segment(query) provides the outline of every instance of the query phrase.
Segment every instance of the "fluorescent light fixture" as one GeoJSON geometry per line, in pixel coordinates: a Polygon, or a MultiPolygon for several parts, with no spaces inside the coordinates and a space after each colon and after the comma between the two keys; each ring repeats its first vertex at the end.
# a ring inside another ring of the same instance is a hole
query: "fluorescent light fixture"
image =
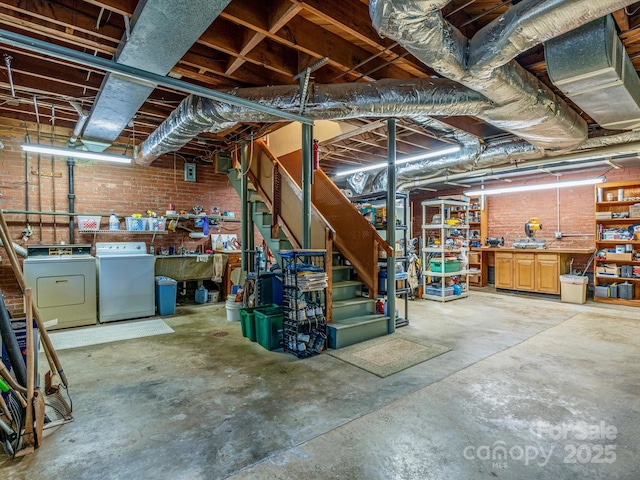
{"type": "MultiPolygon", "coordinates": [[[[460,146],[456,146],[440,150],[403,158],[396,160],[395,165],[400,165],[415,161],[437,157],[457,152],[460,150],[460,146]]],[[[382,162],[342,171],[336,173],[336,176],[344,176],[356,173],[380,169],[387,166],[389,162],[382,162]]]]}
{"type": "Polygon", "coordinates": [[[484,189],[466,191],[464,194],[471,197],[478,196],[531,191],[559,188],[563,188],[579,186],[594,185],[606,181],[603,177],[589,179],[570,181],[525,185],[482,190],[484,189]]]}
{"type": "Polygon", "coordinates": [[[121,163],[131,163],[132,158],[128,156],[115,154],[94,152],[87,151],[68,148],[48,146],[26,143],[21,144],[21,146],[24,151],[33,153],[76,158],[81,159],[107,161],[121,163]]]}

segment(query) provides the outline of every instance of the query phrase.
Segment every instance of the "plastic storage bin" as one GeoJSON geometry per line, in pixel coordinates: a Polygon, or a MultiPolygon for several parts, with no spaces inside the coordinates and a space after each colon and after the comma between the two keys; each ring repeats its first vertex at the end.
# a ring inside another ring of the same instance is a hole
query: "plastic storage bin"
{"type": "Polygon", "coordinates": [[[561,289],[561,301],[567,303],[583,304],[586,303],[586,297],[588,277],[575,275],[560,275],[561,289]]]}
{"type": "MultiPolygon", "coordinates": [[[[459,271],[460,267],[460,261],[456,260],[452,261],[444,261],[444,272],[446,273],[459,271]]],[[[442,264],[441,260],[430,259],[431,271],[436,272],[442,272],[442,264]]]]}
{"type": "Polygon", "coordinates": [[[243,308],[239,310],[241,326],[242,335],[248,338],[253,342],[257,341],[256,323],[255,312],[278,308],[276,304],[261,306],[243,308]]]}
{"type": "MultiPolygon", "coordinates": [[[[433,295],[442,296],[442,289],[440,285],[439,284],[435,284],[433,285],[427,285],[425,291],[426,294],[433,295]]],[[[448,286],[450,287],[445,287],[444,292],[444,296],[451,296],[455,294],[453,286],[448,286]]]]}
{"type": "Polygon", "coordinates": [[[159,315],[171,315],[175,314],[177,293],[177,281],[171,278],[163,276],[155,276],[155,294],[157,311],[159,315]]]}
{"type": "Polygon", "coordinates": [[[283,337],[283,315],[281,307],[275,307],[259,311],[255,311],[256,335],[256,339],[259,344],[268,350],[274,350],[282,347],[283,337]]]}
{"type": "Polygon", "coordinates": [[[147,226],[147,218],[125,217],[126,230],[133,231],[142,231],[146,230],[147,226]]]}
{"type": "Polygon", "coordinates": [[[96,231],[100,229],[101,220],[101,216],[78,216],[78,227],[79,231],[96,231]]]}
{"type": "Polygon", "coordinates": [[[151,231],[165,231],[166,223],[166,219],[163,217],[158,218],[150,217],[152,218],[147,218],[147,229],[151,231]]]}

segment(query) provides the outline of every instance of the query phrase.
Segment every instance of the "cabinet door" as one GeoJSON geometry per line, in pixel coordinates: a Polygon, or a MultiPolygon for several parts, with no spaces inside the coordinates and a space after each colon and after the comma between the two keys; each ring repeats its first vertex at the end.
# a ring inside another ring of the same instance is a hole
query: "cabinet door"
{"type": "Polygon", "coordinates": [[[514,261],[512,253],[500,252],[496,252],[495,257],[495,288],[512,289],[514,288],[514,280],[513,273],[514,261]]]}
{"type": "Polygon", "coordinates": [[[558,255],[550,254],[538,254],[536,261],[536,290],[542,293],[556,294],[560,294],[559,285],[559,260],[558,255]]]}
{"type": "Polygon", "coordinates": [[[534,291],[536,286],[535,279],[535,254],[515,254],[515,287],[517,290],[530,291],[534,291]]]}

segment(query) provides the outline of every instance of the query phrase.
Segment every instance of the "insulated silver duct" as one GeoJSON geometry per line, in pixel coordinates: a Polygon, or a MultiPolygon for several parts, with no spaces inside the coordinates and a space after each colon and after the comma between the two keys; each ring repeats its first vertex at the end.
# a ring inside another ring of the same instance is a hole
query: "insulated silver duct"
{"type": "Polygon", "coordinates": [[[552,40],[545,45],[545,55],[549,77],[558,88],[597,122],[601,127],[616,130],[640,128],[640,79],[631,60],[618,36],[613,18],[608,15],[552,40]]]}
{"type": "MultiPolygon", "coordinates": [[[[119,63],[160,75],[166,75],[178,62],[227,6],[231,0],[138,0],[131,21],[131,29],[124,34],[114,58],[119,63]]],[[[118,137],[155,88],[155,84],[139,80],[135,81],[114,73],[108,73],[104,78],[83,133],[83,144],[92,151],[103,151],[118,137]]]]}
{"type": "MultiPolygon", "coordinates": [[[[590,138],[572,153],[554,157],[546,156],[527,142],[510,140],[494,142],[479,146],[482,150],[477,150],[468,144],[459,152],[437,159],[432,159],[404,164],[397,168],[397,189],[401,191],[424,184],[431,184],[437,176],[453,180],[468,177],[471,173],[478,174],[489,171],[501,165],[523,162],[525,166],[542,165],[573,161],[582,161],[594,158],[630,154],[640,152],[640,132],[625,132],[615,135],[590,138]]],[[[386,168],[376,172],[364,172],[352,175],[346,179],[350,190],[357,195],[372,191],[386,191],[386,168]]]]}
{"type": "MultiPolygon", "coordinates": [[[[458,152],[438,159],[432,159],[408,163],[397,168],[397,189],[401,191],[408,186],[415,186],[416,179],[426,180],[432,177],[471,171],[512,162],[541,157],[541,152],[530,144],[523,141],[508,141],[483,145],[478,148],[468,145],[458,152]]],[[[386,170],[382,170],[371,181],[371,191],[384,191],[387,187],[387,181],[386,170]]],[[[355,180],[348,182],[350,188],[356,194],[364,193],[357,189],[367,185],[366,180],[361,177],[358,184],[355,180]]]]}
{"type": "Polygon", "coordinates": [[[628,0],[525,0],[487,26],[478,38],[470,41],[443,18],[441,11],[451,0],[370,0],[370,12],[374,27],[381,35],[395,40],[415,56],[440,74],[480,92],[496,104],[495,108],[481,112],[478,117],[529,142],[542,150],[568,150],[578,146],[587,139],[586,122],[546,86],[514,61],[515,56],[543,40],[556,36],[633,2],[628,0]],[[544,32],[541,40],[536,37],[539,32],[544,32]]]}
{"type": "MultiPolygon", "coordinates": [[[[310,89],[305,108],[305,115],[316,120],[336,120],[371,117],[415,117],[426,121],[427,116],[456,116],[473,115],[492,107],[491,103],[481,94],[446,79],[417,79],[413,80],[381,80],[376,82],[321,85],[315,85],[310,89]]],[[[136,163],[148,165],[160,155],[177,150],[201,132],[217,132],[231,127],[238,122],[260,123],[282,121],[281,118],[246,108],[195,96],[188,96],[171,115],[140,145],[135,157],[136,163]]],[[[285,111],[298,112],[300,103],[299,87],[294,85],[257,88],[238,89],[230,93],[239,97],[285,111]]]]}

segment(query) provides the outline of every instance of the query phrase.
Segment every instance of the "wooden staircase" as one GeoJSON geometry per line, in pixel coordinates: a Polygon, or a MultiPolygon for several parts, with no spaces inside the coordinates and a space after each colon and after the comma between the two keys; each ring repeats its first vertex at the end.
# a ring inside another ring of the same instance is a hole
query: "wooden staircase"
{"type": "MultiPolygon", "coordinates": [[[[379,248],[393,256],[394,251],[379,235],[370,224],[322,171],[316,171],[312,188],[311,248],[327,249],[327,272],[329,279],[327,315],[328,323],[328,347],[339,348],[390,333],[395,328],[388,316],[375,314],[375,304],[378,288],[377,265],[379,248]],[[362,291],[365,284],[369,292],[369,297],[362,297],[362,291]]],[[[274,255],[281,250],[300,247],[302,209],[301,176],[301,155],[289,155],[281,159],[276,159],[262,141],[256,141],[251,151],[253,156],[248,173],[253,200],[252,219],[274,255]]],[[[230,170],[228,174],[232,184],[240,193],[240,179],[238,170],[230,170]]]]}

